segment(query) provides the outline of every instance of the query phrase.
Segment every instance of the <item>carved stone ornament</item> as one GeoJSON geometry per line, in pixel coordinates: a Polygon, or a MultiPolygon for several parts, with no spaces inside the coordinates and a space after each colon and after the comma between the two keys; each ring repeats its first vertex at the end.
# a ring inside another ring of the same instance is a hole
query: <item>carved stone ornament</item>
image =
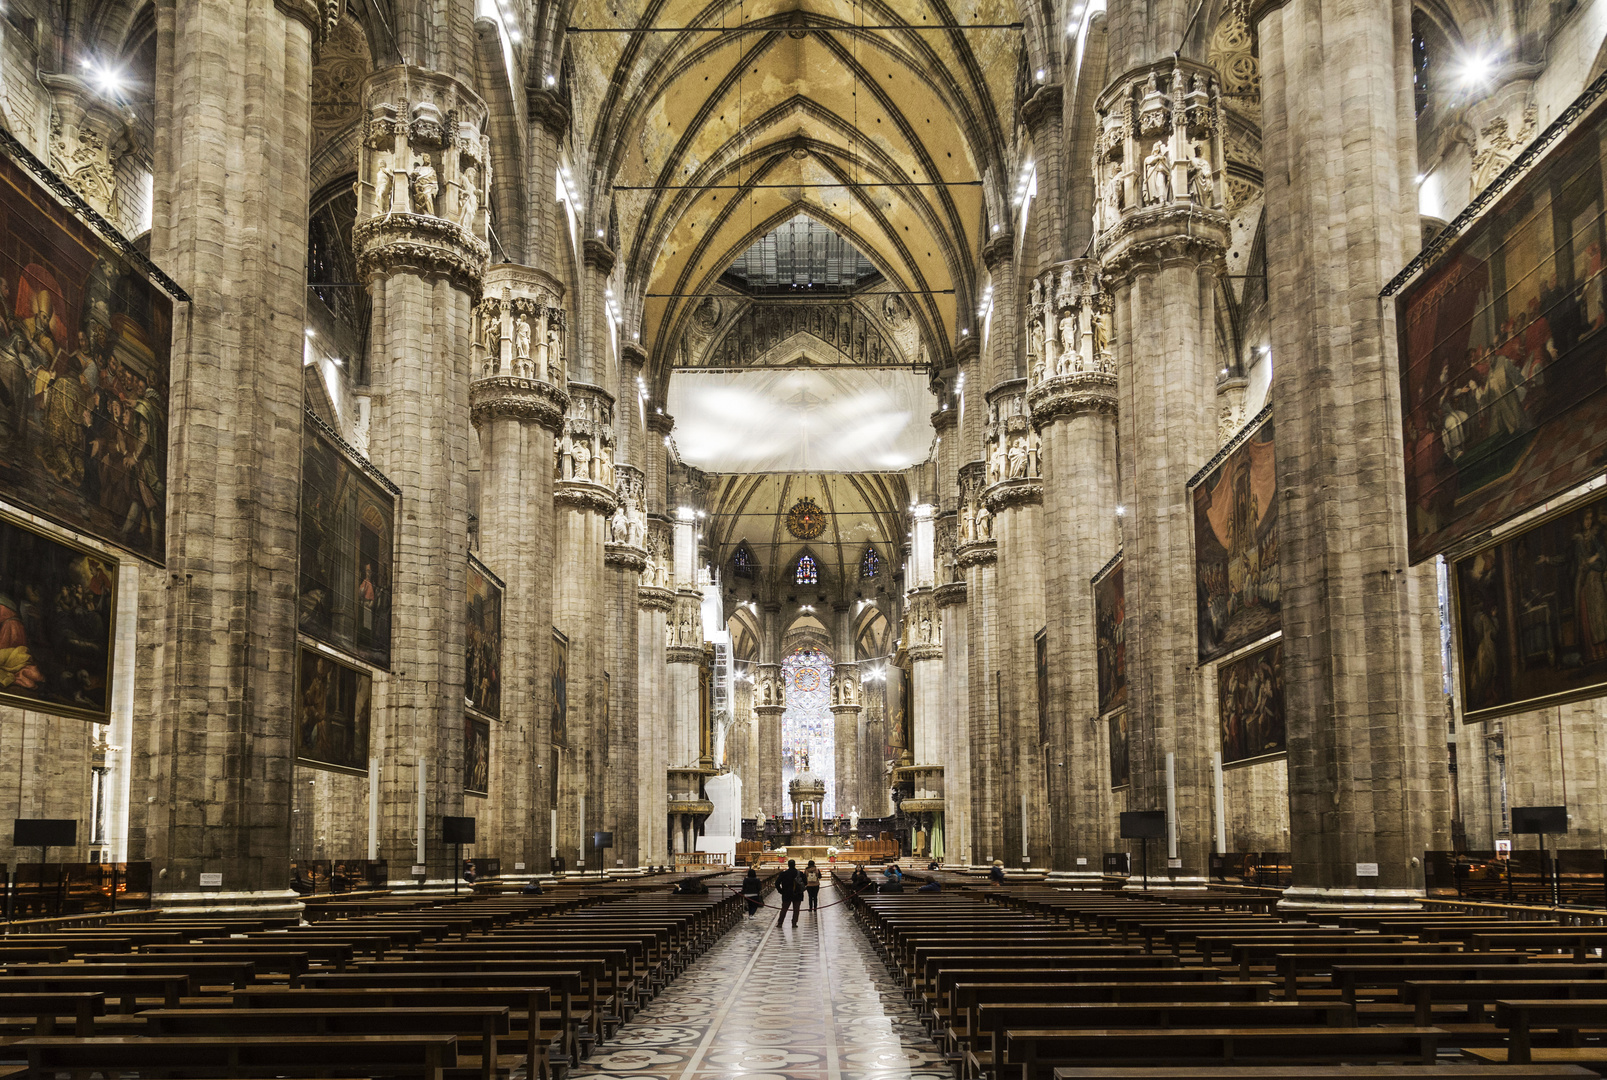
{"type": "Polygon", "coordinates": [[[494,419],[511,419],[534,422],[553,432],[561,431],[569,402],[566,394],[551,384],[509,377],[493,377],[474,381],[470,387],[471,420],[477,426],[494,419]]]}
{"type": "Polygon", "coordinates": [[[967,584],[963,579],[938,586],[934,589],[934,601],[940,609],[965,603],[967,599],[967,584]]]}
{"type": "Polygon", "coordinates": [[[359,252],[358,276],[369,278],[405,271],[447,276],[466,288],[479,289],[490,254],[489,245],[468,233],[458,223],[431,216],[395,213],[357,223],[352,239],[359,252]]]}
{"type": "Polygon", "coordinates": [[[1042,504],[1042,483],[1041,479],[1035,477],[1008,479],[987,488],[986,499],[987,508],[996,515],[1008,509],[1020,506],[1042,504]]]}
{"type": "Polygon", "coordinates": [[[555,485],[553,498],[556,505],[594,511],[603,514],[611,514],[617,504],[617,499],[612,490],[588,481],[559,481],[555,485]]]}
{"type": "Polygon", "coordinates": [[[957,562],[961,569],[965,569],[975,566],[997,562],[997,547],[996,542],[990,540],[986,542],[971,544],[961,549],[957,556],[957,562]]]}
{"type": "Polygon", "coordinates": [[[638,607],[642,609],[668,611],[673,609],[675,595],[672,590],[651,586],[639,585],[637,593],[638,607]]]}

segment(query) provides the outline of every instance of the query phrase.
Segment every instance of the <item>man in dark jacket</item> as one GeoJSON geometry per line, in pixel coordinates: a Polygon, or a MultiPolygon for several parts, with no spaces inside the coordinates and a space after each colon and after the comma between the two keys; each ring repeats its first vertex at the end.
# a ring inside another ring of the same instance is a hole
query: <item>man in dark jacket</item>
{"type": "Polygon", "coordinates": [[[748,916],[752,917],[762,904],[762,883],[754,867],[750,866],[747,875],[742,881],[741,891],[746,903],[748,916]]]}
{"type": "Polygon", "coordinates": [[[776,878],[777,890],[781,900],[781,909],[777,927],[781,926],[785,920],[789,905],[792,911],[792,925],[797,926],[799,917],[801,901],[803,894],[803,874],[797,869],[795,860],[789,859],[786,870],[782,871],[776,878]]]}

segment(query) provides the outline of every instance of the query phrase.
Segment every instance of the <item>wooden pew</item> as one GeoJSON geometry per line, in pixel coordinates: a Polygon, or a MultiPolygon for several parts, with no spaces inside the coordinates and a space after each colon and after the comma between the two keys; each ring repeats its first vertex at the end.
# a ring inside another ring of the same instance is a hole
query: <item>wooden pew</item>
{"type": "MultiPolygon", "coordinates": [[[[1607,1026],[1607,997],[1591,1000],[1563,999],[1500,999],[1495,1004],[1495,1025],[1510,1030],[1506,1061],[1510,1064],[1530,1064],[1534,1058],[1530,1032],[1536,1027],[1560,1031],[1569,1037],[1575,1049],[1581,1047],[1578,1038],[1582,1030],[1600,1031],[1607,1026]]],[[[1547,1050],[1542,1055],[1551,1063],[1594,1064],[1607,1061],[1607,1046],[1598,1046],[1578,1055],[1556,1055],[1547,1050]]]]}
{"type": "MultiPolygon", "coordinates": [[[[6,975],[0,978],[0,989],[9,994],[42,994],[88,992],[103,992],[108,999],[117,999],[121,1013],[138,1012],[138,1001],[143,998],[159,998],[167,1006],[178,1007],[181,998],[189,996],[192,990],[192,976],[188,974],[166,974],[150,972],[136,975],[6,975]]],[[[63,970],[72,971],[72,965],[63,965],[63,970]]]]}
{"type": "Polygon", "coordinates": [[[1596,1074],[1577,1066],[1493,1065],[1468,1062],[1427,1065],[1260,1066],[1246,1067],[1075,1067],[1054,1069],[1054,1080],[1598,1080],[1596,1074]]]}
{"type": "MultiPolygon", "coordinates": [[[[72,992],[0,993],[0,1017],[23,1017],[33,1019],[33,1035],[48,1036],[54,1034],[59,1017],[70,1016],[74,1018],[73,1030],[76,1036],[87,1036],[93,1033],[95,1018],[105,1014],[106,995],[100,992],[76,991],[72,992]]],[[[5,984],[0,981],[0,990],[5,990],[5,984]]]]}
{"type": "Polygon", "coordinates": [[[1466,1005],[1468,1023],[1481,1023],[1484,1019],[1485,1006],[1503,998],[1516,999],[1544,998],[1553,999],[1599,998],[1607,995],[1606,970],[1594,978],[1570,979],[1565,977],[1550,979],[1408,980],[1399,988],[1400,1001],[1412,1005],[1415,1023],[1421,1026],[1434,1022],[1433,1014],[1435,1005],[1466,1005]]]}
{"type": "Polygon", "coordinates": [[[31,1076],[45,1076],[58,1071],[140,1073],[142,1077],[188,1077],[307,1076],[345,1067],[357,1070],[356,1075],[410,1076],[426,1080],[443,1080],[444,1069],[457,1065],[456,1036],[429,1035],[326,1035],[318,1036],[215,1036],[82,1038],[28,1038],[15,1040],[6,1050],[25,1055],[31,1076]]]}

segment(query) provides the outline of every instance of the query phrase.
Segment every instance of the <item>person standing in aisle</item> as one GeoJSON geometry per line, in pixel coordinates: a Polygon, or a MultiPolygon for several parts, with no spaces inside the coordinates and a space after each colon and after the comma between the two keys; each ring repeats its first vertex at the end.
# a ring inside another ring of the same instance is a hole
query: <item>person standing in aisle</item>
{"type": "Polygon", "coordinates": [[[755,868],[750,865],[747,876],[743,880],[741,890],[747,906],[747,917],[752,917],[762,904],[762,883],[758,876],[755,868]]]}
{"type": "Polygon", "coordinates": [[[785,920],[789,905],[793,913],[792,925],[797,926],[803,892],[803,874],[797,869],[795,860],[789,859],[786,870],[782,871],[776,878],[777,891],[781,901],[781,908],[777,926],[781,926],[785,920]]]}
{"type": "Polygon", "coordinates": [[[808,896],[810,911],[814,912],[818,910],[818,900],[821,884],[821,874],[814,861],[809,860],[804,871],[804,882],[808,896]]]}

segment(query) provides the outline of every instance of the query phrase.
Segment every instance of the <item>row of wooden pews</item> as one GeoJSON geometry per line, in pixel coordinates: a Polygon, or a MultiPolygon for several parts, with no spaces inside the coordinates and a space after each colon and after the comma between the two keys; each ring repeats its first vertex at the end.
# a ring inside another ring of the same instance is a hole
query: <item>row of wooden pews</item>
{"type": "Polygon", "coordinates": [[[1265,903],[1245,903],[1243,893],[1136,894],[1025,887],[856,896],[853,911],[953,1064],[958,1080],[1062,1080],[1245,1077],[1255,1080],[1323,1077],[1329,1069],[1349,1080],[1380,1076],[1465,1077],[1590,1078],[1607,1066],[1607,930],[1425,911],[1324,916],[1281,914],[1265,903]]]}
{"type": "Polygon", "coordinates": [[[562,1080],[568,1068],[593,1050],[741,918],[741,901],[734,891],[713,880],[708,895],[670,894],[676,876],[660,876],[647,888],[621,882],[555,886],[544,895],[373,896],[308,906],[308,918],[164,918],[126,927],[52,931],[0,938],[0,1076],[50,1077],[111,1071],[143,1077],[392,1077],[416,1080],[507,1080],[520,1070],[528,1080],[562,1080]]]}

